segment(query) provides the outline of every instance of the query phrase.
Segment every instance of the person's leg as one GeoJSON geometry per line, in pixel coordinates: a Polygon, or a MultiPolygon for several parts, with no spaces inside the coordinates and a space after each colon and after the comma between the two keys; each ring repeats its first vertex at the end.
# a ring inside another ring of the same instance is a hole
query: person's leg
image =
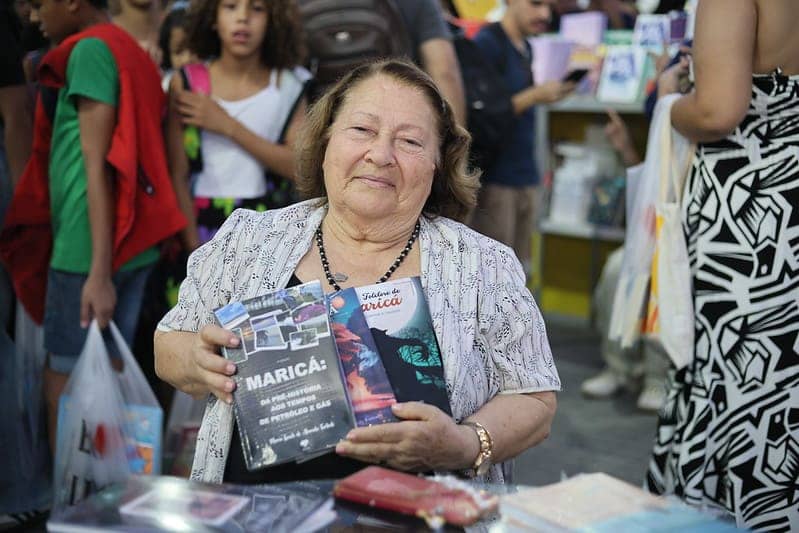
{"type": "Polygon", "coordinates": [[[473,215],[471,227],[484,235],[510,246],[514,244],[515,207],[513,188],[491,184],[484,184],[478,195],[478,204],[473,215]]]}
{"type": "Polygon", "coordinates": [[[513,248],[524,269],[526,276],[529,278],[531,272],[532,258],[532,241],[533,235],[537,228],[537,222],[539,214],[538,203],[539,194],[536,186],[522,187],[515,190],[516,218],[514,225],[514,235],[513,248]]]}
{"type": "Polygon", "coordinates": [[[653,412],[659,411],[666,399],[666,379],[668,371],[671,366],[671,362],[666,352],[660,343],[644,339],[643,344],[643,387],[637,401],[637,407],[642,410],[653,412]]]}
{"type": "Polygon", "coordinates": [[[86,279],[85,275],[58,271],[50,269],[48,279],[44,325],[44,345],[48,354],[43,376],[43,383],[48,424],[48,437],[52,451],[55,455],[56,435],[59,399],[81,352],[88,332],[80,326],[80,305],[82,288],[86,279]]]}
{"type": "Polygon", "coordinates": [[[605,398],[611,396],[620,391],[623,387],[635,382],[637,377],[641,375],[640,352],[638,347],[623,350],[619,341],[609,339],[610,324],[613,302],[620,274],[623,258],[623,248],[619,248],[610,254],[604,266],[594,293],[592,302],[597,329],[601,339],[600,350],[605,366],[599,374],[583,382],[581,390],[584,395],[596,398],[605,398]]]}
{"type": "MultiPolygon", "coordinates": [[[[122,336],[132,351],[135,336],[148,279],[154,266],[147,266],[114,274],[113,279],[117,294],[117,302],[114,313],[113,319],[122,336]]],[[[105,330],[103,334],[112,356],[118,356],[118,352],[109,330],[105,330]]],[[[144,366],[148,360],[152,363],[153,353],[147,354],[135,354],[140,366],[144,366]]]]}

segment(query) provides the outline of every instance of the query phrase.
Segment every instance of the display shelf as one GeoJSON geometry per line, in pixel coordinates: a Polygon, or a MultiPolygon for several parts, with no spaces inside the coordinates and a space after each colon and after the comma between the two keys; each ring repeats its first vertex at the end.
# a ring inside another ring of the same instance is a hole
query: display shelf
{"type": "MultiPolygon", "coordinates": [[[[546,219],[539,221],[540,238],[534,262],[538,266],[534,289],[543,312],[549,316],[559,316],[589,324],[593,318],[593,293],[607,256],[624,242],[625,231],[620,228],[595,225],[587,222],[567,222],[546,219]]],[[[623,115],[637,149],[643,152],[648,126],[644,112],[644,100],[628,104],[600,102],[592,95],[575,95],[555,104],[536,106],[536,122],[535,153],[541,176],[545,179],[553,174],[555,162],[551,145],[562,142],[582,142],[587,127],[591,125],[604,125],[608,119],[606,113],[609,108],[623,115]]]]}
{"type": "Polygon", "coordinates": [[[586,95],[575,95],[567,98],[557,103],[541,107],[547,107],[548,111],[596,113],[603,113],[609,108],[621,113],[643,113],[644,104],[643,100],[632,103],[618,103],[600,102],[595,97],[586,95]]]}
{"type": "Polygon", "coordinates": [[[539,228],[542,234],[554,235],[611,242],[623,242],[625,237],[625,229],[616,227],[595,225],[588,222],[579,222],[569,223],[555,220],[545,219],[540,222],[539,228]]]}

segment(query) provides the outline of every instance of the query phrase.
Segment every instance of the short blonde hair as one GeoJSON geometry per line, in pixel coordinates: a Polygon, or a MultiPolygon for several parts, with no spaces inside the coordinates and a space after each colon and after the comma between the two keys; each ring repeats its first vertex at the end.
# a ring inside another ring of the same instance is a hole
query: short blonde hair
{"type": "Polygon", "coordinates": [[[430,77],[409,61],[400,59],[387,59],[362,65],[351,71],[327,91],[310,109],[297,144],[297,189],[304,198],[326,197],[322,165],[330,137],[330,129],[347,95],[359,84],[378,75],[385,75],[420,91],[424,94],[436,116],[439,142],[439,152],[431,191],[423,209],[423,214],[429,217],[443,216],[462,221],[475,205],[479,182],[479,170],[470,167],[468,159],[471,138],[468,132],[456,123],[452,110],[430,77]]]}

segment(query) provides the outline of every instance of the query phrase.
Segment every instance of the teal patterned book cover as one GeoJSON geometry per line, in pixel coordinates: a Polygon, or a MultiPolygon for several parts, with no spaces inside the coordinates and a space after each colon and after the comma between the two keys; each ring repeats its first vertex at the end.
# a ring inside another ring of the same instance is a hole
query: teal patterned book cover
{"type": "Polygon", "coordinates": [[[442,358],[420,278],[417,276],[356,288],[363,312],[397,400],[401,402],[420,401],[436,406],[451,416],[451,410],[448,397],[442,358]]]}

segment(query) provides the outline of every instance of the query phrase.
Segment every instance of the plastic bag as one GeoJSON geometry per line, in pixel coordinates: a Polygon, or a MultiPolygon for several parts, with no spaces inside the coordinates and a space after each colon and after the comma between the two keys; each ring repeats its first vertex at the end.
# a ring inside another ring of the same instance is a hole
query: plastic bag
{"type": "Polygon", "coordinates": [[[126,444],[126,454],[132,474],[161,474],[163,423],[163,411],[144,374],[115,324],[111,322],[109,326],[113,338],[116,343],[124,364],[123,370],[118,376],[122,397],[125,403],[124,418],[124,436],[126,444]]]}
{"type": "MultiPolygon", "coordinates": [[[[670,112],[672,104],[680,95],[670,95],[658,100],[649,132],[646,159],[642,166],[634,170],[640,173],[634,188],[635,196],[628,199],[629,210],[624,248],[624,258],[611,314],[610,339],[619,341],[624,349],[631,347],[640,339],[646,316],[656,239],[656,223],[661,193],[661,183],[670,183],[672,173],[682,166],[670,164],[672,157],[670,112]]],[[[679,143],[674,146],[679,160],[690,156],[691,152],[686,140],[678,136],[679,143]]],[[[679,223],[679,208],[675,207],[673,218],[679,223]]],[[[689,278],[681,280],[684,287],[689,287],[689,278]]],[[[661,207],[661,213],[665,213],[668,209],[661,207]]],[[[674,204],[678,205],[679,196],[674,204]]]]}
{"type": "Polygon", "coordinates": [[[183,392],[177,390],[174,395],[167,423],[165,447],[164,453],[165,463],[169,461],[167,471],[172,475],[189,478],[193,459],[197,436],[207,402],[205,398],[201,399],[195,399],[183,392]]]}
{"type": "Polygon", "coordinates": [[[92,321],[83,350],[62,394],[59,404],[54,485],[55,496],[54,508],[71,505],[109,484],[125,480],[132,473],[160,473],[160,444],[163,414],[152,391],[117,328],[112,322],[109,326],[125,368],[120,374],[113,370],[107,349],[96,321],[92,321]]]}
{"type": "Polygon", "coordinates": [[[692,361],[694,349],[694,315],[690,281],[691,277],[687,248],[680,218],[680,201],[685,180],[692,159],[693,147],[687,140],[669,127],[662,132],[661,143],[663,151],[672,157],[661,158],[662,169],[656,213],[655,249],[652,266],[649,296],[643,332],[649,340],[656,342],[663,348],[678,370],[692,361]]]}
{"type": "Polygon", "coordinates": [[[10,458],[0,479],[0,514],[21,513],[49,508],[52,499],[51,488],[51,467],[50,450],[46,435],[42,389],[42,374],[45,357],[42,328],[34,323],[21,306],[17,304],[17,310],[14,342],[0,329],[0,449],[10,458]]]}

